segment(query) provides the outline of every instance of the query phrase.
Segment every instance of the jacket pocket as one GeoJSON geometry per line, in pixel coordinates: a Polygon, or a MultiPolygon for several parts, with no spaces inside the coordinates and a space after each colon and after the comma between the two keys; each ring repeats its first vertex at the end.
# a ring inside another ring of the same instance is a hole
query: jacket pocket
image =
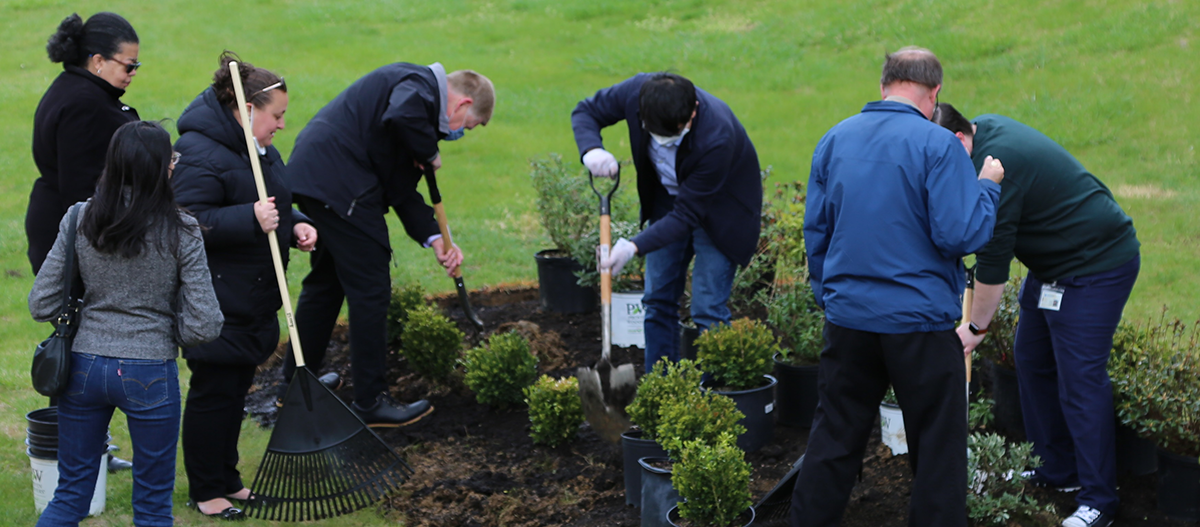
{"type": "Polygon", "coordinates": [[[281,306],[281,300],[274,281],[274,270],[270,267],[252,264],[242,265],[216,264],[210,263],[214,290],[222,312],[228,318],[251,318],[267,313],[275,313],[281,306]]]}
{"type": "Polygon", "coordinates": [[[121,384],[126,398],[131,404],[147,408],[157,406],[169,400],[171,393],[172,379],[177,378],[178,373],[174,361],[142,360],[118,360],[119,367],[118,375],[121,379],[121,384]]]}

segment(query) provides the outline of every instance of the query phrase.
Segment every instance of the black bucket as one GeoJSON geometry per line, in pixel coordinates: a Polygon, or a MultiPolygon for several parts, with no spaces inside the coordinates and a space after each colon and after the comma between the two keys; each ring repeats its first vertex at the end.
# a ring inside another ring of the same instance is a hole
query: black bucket
{"type": "Polygon", "coordinates": [[[1192,522],[1200,521],[1200,463],[1195,457],[1181,456],[1159,448],[1157,452],[1158,476],[1158,510],[1174,519],[1192,522]]]}
{"type": "Polygon", "coordinates": [[[58,442],[58,434],[51,435],[47,435],[36,432],[30,427],[27,431],[28,442],[35,445],[53,448],[57,448],[58,442]]]}
{"type": "Polygon", "coordinates": [[[57,406],[48,407],[36,410],[27,413],[28,431],[47,436],[52,436],[57,437],[58,431],[57,406]]]}
{"type": "Polygon", "coordinates": [[[781,426],[810,428],[818,401],[818,365],[798,366],[780,360],[780,355],[776,353],[773,374],[778,380],[776,395],[777,424],[781,426]]]}
{"type": "Polygon", "coordinates": [[[666,457],[645,457],[637,460],[642,470],[641,509],[641,527],[668,527],[667,512],[678,504],[680,499],[677,491],[673,486],[671,480],[671,469],[653,466],[658,463],[670,463],[666,457]]]}
{"type": "Polygon", "coordinates": [[[700,334],[700,328],[692,324],[686,324],[680,321],[680,358],[688,360],[696,360],[697,348],[694,342],[700,334]]]}
{"type": "Polygon", "coordinates": [[[1020,400],[1019,387],[1015,370],[993,363],[991,368],[993,385],[993,395],[994,401],[993,412],[997,427],[1004,431],[1010,438],[1018,442],[1024,441],[1026,437],[1020,400]]]}
{"type": "Polygon", "coordinates": [[[746,431],[737,438],[737,446],[747,453],[755,452],[771,442],[774,436],[775,418],[775,388],[778,382],[773,376],[763,375],[769,381],[766,385],[748,390],[728,392],[714,390],[715,393],[732,398],[738,410],[745,415],[738,423],[745,427],[746,431]]]}
{"type": "Polygon", "coordinates": [[[666,457],[666,452],[653,440],[643,439],[644,431],[637,429],[631,429],[621,435],[625,491],[625,504],[641,507],[641,480],[642,470],[638,464],[638,460],[645,457],[666,457]]]}
{"type": "Polygon", "coordinates": [[[1153,441],[1138,436],[1135,430],[1125,425],[1116,425],[1116,456],[1118,471],[1138,476],[1143,476],[1156,472],[1158,467],[1157,460],[1156,446],[1153,441]]]}
{"type": "Polygon", "coordinates": [[[558,256],[548,256],[555,250],[547,250],[535,254],[538,272],[540,305],[546,311],[566,314],[595,312],[598,307],[598,295],[594,289],[578,285],[575,273],[584,269],[574,258],[558,256]]]}

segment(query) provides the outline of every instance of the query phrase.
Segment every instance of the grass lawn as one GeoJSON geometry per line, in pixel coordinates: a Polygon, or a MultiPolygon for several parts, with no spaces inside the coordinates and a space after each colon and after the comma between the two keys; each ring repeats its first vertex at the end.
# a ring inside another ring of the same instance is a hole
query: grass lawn
{"type": "MultiPolygon", "coordinates": [[[[275,140],[286,159],[297,132],[322,105],[363,74],[388,62],[443,63],[449,69],[474,68],[494,80],[499,96],[493,121],[456,143],[444,143],[443,195],[455,238],[468,257],[464,275],[469,286],[535,279],[532,253],[549,245],[533,213],[527,160],[553,151],[575,159],[568,115],[577,101],[638,71],[675,70],[731,104],[755,142],[762,164],[772,166],[775,181],[805,179],[815,141],[831,126],[880,96],[877,87],[883,52],[907,45],[924,45],[939,54],[947,73],[941,100],[954,103],[967,116],[1000,112],[1032,125],[1060,142],[1111,187],[1135,222],[1143,247],[1143,268],[1126,316],[1145,319],[1168,303],[1172,314],[1190,322],[1198,317],[1200,226],[1193,211],[1200,204],[1195,123],[1200,121],[1196,54],[1200,3],[1188,1],[1091,0],[984,2],[896,0],[847,1],[777,0],[754,2],[719,1],[549,0],[320,2],[312,0],[109,1],[3,0],[0,11],[5,44],[0,55],[0,205],[0,342],[8,352],[0,355],[0,431],[9,447],[0,450],[0,497],[8,525],[34,524],[23,415],[45,402],[28,387],[29,351],[50,329],[30,322],[25,302],[31,283],[23,227],[28,192],[37,173],[30,155],[32,117],[39,98],[61,68],[46,61],[45,41],[66,14],[114,10],[128,18],[140,34],[142,68],[124,99],[146,119],[174,118],[207,84],[222,49],[287,77],[291,100],[287,128],[275,140]]],[[[394,228],[395,282],[419,281],[429,291],[452,289],[430,255],[394,228]]],[[[130,475],[111,477],[107,513],[85,525],[130,525],[130,475]]],[[[250,481],[269,434],[245,424],[243,469],[250,481]]],[[[397,520],[369,510],[332,521],[328,525],[393,525],[397,520]]],[[[208,524],[184,507],[186,482],[180,463],[176,499],[179,525],[208,524]]],[[[608,132],[610,151],[628,157],[624,125],[608,132]]],[[[295,292],[308,264],[298,257],[288,273],[295,292]]],[[[123,417],[111,427],[117,445],[130,446],[123,417]]]]}

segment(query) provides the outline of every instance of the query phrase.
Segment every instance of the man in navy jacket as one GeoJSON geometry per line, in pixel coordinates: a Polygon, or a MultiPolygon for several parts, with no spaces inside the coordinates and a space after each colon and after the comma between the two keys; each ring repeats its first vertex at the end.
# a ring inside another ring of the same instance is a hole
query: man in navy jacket
{"type": "Polygon", "coordinates": [[[955,324],[961,313],[959,297],[966,283],[961,258],[983,247],[991,237],[1003,169],[990,158],[977,181],[971,160],[953,135],[930,121],[942,83],[942,67],[932,52],[919,48],[905,48],[886,57],[881,82],[882,101],[868,103],[859,114],[837,124],[819,142],[814,153],[808,189],[804,232],[813,292],[826,317],[825,344],[820,363],[819,399],[805,458],[793,496],[791,526],[831,526],[840,523],[880,402],[890,383],[903,410],[911,461],[915,474],[909,514],[909,525],[924,527],[966,527],[966,457],[967,439],[964,359],[955,324]]]}
{"type": "Polygon", "coordinates": [[[624,120],[628,126],[632,154],[637,173],[642,222],[650,225],[631,240],[619,239],[600,266],[616,275],[628,260],[638,254],[645,256],[645,371],[662,357],[679,360],[679,299],[684,291],[689,263],[695,256],[691,305],[692,318],[702,330],[731,319],[727,303],[736,266],[747,264],[755,250],[759,234],[762,191],[757,153],[738,119],[723,101],[700,89],[684,77],[670,73],[642,74],[600,91],[579,103],[571,115],[574,134],[584,164],[595,176],[612,177],[619,170],[615,157],[603,148],[600,130],[624,120]]]}
{"type": "MultiPolygon", "coordinates": [[[[451,273],[463,262],[458,247],[444,247],[432,209],[417,190],[423,165],[442,166],[437,141],[459,139],[466,129],[488,124],[494,105],[494,88],[487,78],[466,69],[447,74],[440,63],[429,66],[397,63],[381,67],[361,78],[319,111],[299,134],[288,167],[288,183],[301,210],[310,217],[322,235],[313,254],[311,273],[305,278],[295,315],[305,360],[315,370],[319,367],[344,298],[349,306],[351,369],[354,386],[353,410],[370,426],[391,427],[411,424],[433,410],[425,399],[406,405],[390,399],[386,383],[386,315],[392,286],[388,266],[392,257],[385,215],[389,207],[394,209],[409,236],[426,247],[432,247],[439,262],[451,273]]],[[[290,378],[293,364],[288,352],[284,378],[290,378]]]]}

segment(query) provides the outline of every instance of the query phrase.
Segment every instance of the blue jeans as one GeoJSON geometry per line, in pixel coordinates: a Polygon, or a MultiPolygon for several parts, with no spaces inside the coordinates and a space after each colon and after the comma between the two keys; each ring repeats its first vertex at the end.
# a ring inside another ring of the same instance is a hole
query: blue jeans
{"type": "Polygon", "coordinates": [[[71,377],[66,393],[58,399],[59,450],[58,455],[59,480],[53,498],[39,518],[38,526],[76,526],[87,514],[90,500],[96,485],[101,456],[105,455],[107,431],[114,409],[120,408],[127,417],[133,451],[133,524],[140,527],[164,527],[173,525],[172,506],[181,405],[177,363],[173,360],[120,359],[72,352],[71,377]]]}
{"type": "Polygon", "coordinates": [[[680,360],[679,323],[679,300],[685,288],[689,263],[696,257],[692,277],[691,316],[701,332],[719,323],[729,324],[731,314],[727,304],[730,294],[736,265],[718,250],[703,229],[695,229],[689,239],[672,243],[645,255],[645,293],[642,300],[646,313],[644,320],[645,342],[645,371],[649,372],[654,363],[664,356],[674,363],[680,360]]]}

